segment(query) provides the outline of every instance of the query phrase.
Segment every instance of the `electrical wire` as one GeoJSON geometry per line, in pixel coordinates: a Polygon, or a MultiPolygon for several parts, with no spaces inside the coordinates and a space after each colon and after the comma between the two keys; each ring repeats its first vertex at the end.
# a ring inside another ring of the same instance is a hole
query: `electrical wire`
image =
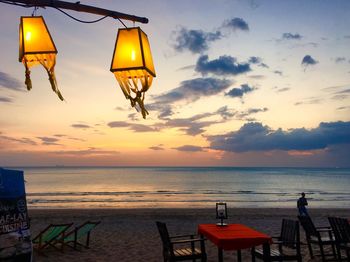
{"type": "Polygon", "coordinates": [[[1,3],[5,3],[6,4],[19,6],[27,8],[29,8],[33,6],[29,6],[26,4],[17,3],[12,1],[0,0],[1,3]]]}
{"type": "Polygon", "coordinates": [[[75,17],[62,10],[59,8],[53,6],[53,8],[54,8],[59,11],[61,12],[72,19],[78,22],[91,24],[92,23],[96,23],[100,21],[101,21],[109,16],[110,15],[105,15],[105,16],[100,18],[96,20],[88,21],[82,20],[75,17]]]}
{"type": "Polygon", "coordinates": [[[122,25],[126,28],[128,28],[123,21],[119,18],[117,18],[122,25]]]}

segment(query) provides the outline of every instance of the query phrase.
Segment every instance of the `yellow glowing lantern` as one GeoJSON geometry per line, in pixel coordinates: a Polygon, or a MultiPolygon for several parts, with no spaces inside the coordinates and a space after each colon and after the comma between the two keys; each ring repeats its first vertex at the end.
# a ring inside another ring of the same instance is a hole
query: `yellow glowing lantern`
{"type": "Polygon", "coordinates": [[[48,29],[42,16],[37,17],[33,16],[31,17],[21,17],[19,32],[19,61],[23,63],[25,67],[26,71],[25,76],[26,76],[25,83],[29,91],[32,87],[30,76],[30,68],[36,65],[41,64],[46,70],[48,74],[50,83],[54,92],[55,92],[62,101],[64,100],[57,86],[56,78],[55,76],[54,69],[56,62],[56,58],[57,50],[48,29]]]}
{"type": "Polygon", "coordinates": [[[116,41],[114,53],[110,69],[114,74],[126,98],[130,100],[133,108],[136,104],[136,102],[140,108],[144,119],[148,113],[144,106],[145,93],[151,86],[153,78],[156,76],[151,53],[150,47],[147,36],[139,27],[129,28],[119,29],[116,41]]]}

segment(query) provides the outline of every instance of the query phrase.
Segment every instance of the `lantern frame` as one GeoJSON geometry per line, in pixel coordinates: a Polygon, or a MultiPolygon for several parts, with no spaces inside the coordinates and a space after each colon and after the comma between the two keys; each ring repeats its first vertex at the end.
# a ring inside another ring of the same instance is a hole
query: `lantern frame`
{"type": "Polygon", "coordinates": [[[223,223],[223,219],[227,219],[228,218],[227,211],[227,204],[223,202],[220,202],[216,203],[216,218],[221,220],[221,222],[216,224],[218,225],[216,226],[227,226],[227,224],[225,223],[223,223]],[[223,207],[222,206],[224,207],[224,213],[222,216],[219,212],[219,207],[223,207]]]}
{"type": "Polygon", "coordinates": [[[21,16],[19,29],[20,43],[21,41],[20,46],[19,62],[22,62],[24,55],[29,54],[29,55],[38,54],[48,54],[52,53],[57,55],[58,51],[52,37],[44,19],[43,16],[21,16]],[[44,51],[26,52],[25,49],[24,39],[23,20],[24,18],[41,19],[51,41],[55,50],[53,51],[44,51]]]}
{"type": "MultiPolygon", "coordinates": [[[[146,64],[145,57],[144,48],[142,40],[142,33],[146,36],[148,43],[148,37],[146,33],[139,27],[131,27],[129,28],[122,28],[118,29],[118,32],[114,47],[113,56],[110,69],[111,72],[123,71],[132,70],[146,70],[151,76],[156,77],[156,73],[149,69],[146,64]],[[138,33],[138,43],[140,47],[141,54],[142,60],[142,66],[134,67],[117,68],[113,68],[113,66],[115,58],[115,53],[117,48],[117,44],[119,39],[120,33],[123,30],[135,30],[133,29],[137,29],[138,33]]],[[[151,56],[153,66],[154,68],[153,59],[151,56]]]]}

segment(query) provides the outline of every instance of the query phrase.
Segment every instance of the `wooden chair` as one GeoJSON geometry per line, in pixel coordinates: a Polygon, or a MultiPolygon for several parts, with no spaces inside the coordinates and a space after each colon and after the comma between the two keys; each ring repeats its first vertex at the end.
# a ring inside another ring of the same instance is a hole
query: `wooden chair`
{"type": "Polygon", "coordinates": [[[328,217],[329,222],[334,233],[336,244],[338,257],[338,261],[342,261],[342,255],[340,251],[345,250],[347,258],[347,261],[350,261],[350,227],[349,222],[348,220],[344,218],[334,217],[328,217]]]}
{"type": "MultiPolygon", "coordinates": [[[[269,261],[286,261],[295,260],[301,262],[302,260],[300,245],[300,240],[299,225],[298,221],[283,219],[282,222],[282,226],[280,236],[272,238],[277,240],[274,240],[273,243],[278,245],[278,249],[272,248],[270,250],[270,254],[269,261]],[[287,247],[289,252],[285,252],[287,247]]],[[[264,259],[263,248],[252,248],[252,261],[254,262],[255,258],[264,259]]]]}
{"type": "Polygon", "coordinates": [[[35,237],[32,240],[35,249],[40,253],[42,253],[43,249],[48,248],[46,247],[51,246],[57,249],[59,249],[55,246],[59,243],[61,246],[60,250],[63,251],[63,243],[62,239],[64,238],[66,232],[73,224],[74,223],[70,223],[68,224],[51,224],[48,226],[43,230],[35,237]]]}
{"type": "Polygon", "coordinates": [[[200,259],[200,261],[205,262],[207,259],[207,255],[206,255],[204,239],[202,238],[195,238],[195,235],[188,235],[174,236],[170,237],[167,228],[166,224],[161,222],[156,222],[157,227],[162,241],[163,247],[163,252],[164,262],[168,262],[189,260],[196,261],[196,259],[200,259]],[[174,248],[175,244],[179,246],[179,248],[174,248]],[[191,247],[184,247],[184,245],[188,246],[189,243],[191,247]],[[196,244],[199,243],[199,248],[196,247],[196,244]]]}
{"type": "Polygon", "coordinates": [[[89,248],[90,236],[91,231],[99,224],[100,224],[100,221],[96,222],[87,221],[73,230],[69,232],[64,235],[63,242],[64,244],[73,248],[76,249],[78,245],[87,248],[89,248]],[[83,239],[86,238],[86,240],[85,245],[78,241],[82,239],[83,239]]]}
{"type": "Polygon", "coordinates": [[[298,218],[305,232],[307,242],[309,251],[311,258],[315,257],[314,256],[312,246],[312,244],[316,244],[318,245],[320,250],[320,254],[322,258],[322,261],[326,261],[326,257],[333,256],[334,259],[336,259],[335,242],[335,240],[332,235],[332,229],[329,227],[315,227],[315,226],[312,220],[309,216],[298,216],[298,218]],[[331,246],[332,250],[332,254],[325,254],[324,246],[331,246]]]}

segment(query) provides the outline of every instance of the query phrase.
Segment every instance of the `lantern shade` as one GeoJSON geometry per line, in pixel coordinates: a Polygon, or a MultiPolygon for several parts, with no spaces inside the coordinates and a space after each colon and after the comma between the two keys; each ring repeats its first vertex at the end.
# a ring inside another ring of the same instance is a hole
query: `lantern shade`
{"type": "Polygon", "coordinates": [[[149,42],[146,34],[138,27],[119,29],[116,41],[115,48],[110,70],[113,72],[120,71],[130,71],[128,77],[137,76],[132,74],[148,74],[154,77],[156,76],[151,53],[149,42]],[[135,70],[133,73],[129,70],[135,70]]]}
{"type": "Polygon", "coordinates": [[[63,102],[64,99],[60,92],[58,88],[54,70],[56,62],[56,58],[57,50],[48,29],[42,16],[36,17],[33,16],[29,17],[21,17],[19,31],[19,62],[23,63],[26,69],[25,74],[25,83],[28,90],[31,90],[32,86],[30,75],[30,68],[36,65],[42,65],[46,70],[48,74],[50,83],[53,90],[63,102]]]}
{"type": "Polygon", "coordinates": [[[151,53],[150,47],[147,36],[139,27],[121,29],[119,28],[115,46],[110,71],[113,72],[126,98],[130,100],[132,107],[138,106],[140,109],[144,119],[148,113],[144,105],[145,93],[150,87],[155,76],[156,76],[151,53]]]}
{"type": "Polygon", "coordinates": [[[28,61],[34,62],[35,56],[31,55],[42,54],[56,54],[57,50],[48,29],[42,16],[36,17],[21,17],[20,27],[19,29],[20,33],[19,38],[20,38],[19,47],[19,61],[22,62],[25,55],[29,58],[28,61]]]}

